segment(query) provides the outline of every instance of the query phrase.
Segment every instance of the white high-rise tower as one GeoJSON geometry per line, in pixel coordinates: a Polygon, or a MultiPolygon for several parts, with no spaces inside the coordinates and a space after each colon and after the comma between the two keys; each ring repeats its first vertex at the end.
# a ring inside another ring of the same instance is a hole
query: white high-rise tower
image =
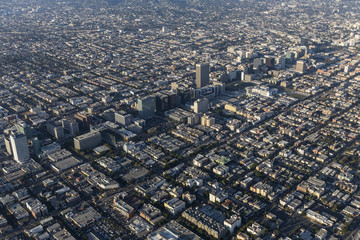
{"type": "Polygon", "coordinates": [[[20,134],[12,133],[10,137],[11,146],[14,159],[16,161],[19,163],[23,163],[28,160],[30,159],[29,147],[28,146],[26,136],[22,134],[20,134]]]}

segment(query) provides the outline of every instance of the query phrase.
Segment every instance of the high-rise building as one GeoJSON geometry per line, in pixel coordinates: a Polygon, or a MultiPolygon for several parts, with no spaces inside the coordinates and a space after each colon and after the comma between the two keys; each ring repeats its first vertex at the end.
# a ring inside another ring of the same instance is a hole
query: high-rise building
{"type": "Polygon", "coordinates": [[[65,131],[72,136],[75,136],[79,131],[79,126],[78,122],[73,119],[69,120],[67,119],[63,119],[62,122],[62,126],[65,131]]]}
{"type": "Polygon", "coordinates": [[[209,127],[215,124],[215,118],[213,117],[207,116],[209,115],[204,114],[201,118],[201,125],[209,127]]]}
{"type": "Polygon", "coordinates": [[[202,114],[194,114],[190,116],[187,119],[187,124],[191,126],[196,125],[200,123],[201,115],[202,114]]]}
{"type": "Polygon", "coordinates": [[[199,88],[203,87],[207,85],[208,85],[209,81],[209,65],[208,63],[198,64],[196,66],[196,87],[199,88]]]}
{"type": "Polygon", "coordinates": [[[32,131],[30,126],[24,122],[23,121],[19,121],[15,126],[16,126],[17,132],[25,135],[27,139],[31,139],[32,137],[32,131]]]}
{"type": "Polygon", "coordinates": [[[246,75],[245,71],[242,71],[241,74],[241,81],[244,81],[245,79],[245,75],[246,75]]]}
{"type": "Polygon", "coordinates": [[[40,140],[36,137],[32,139],[32,145],[33,151],[35,155],[39,156],[41,152],[41,144],[40,140]]]}
{"type": "Polygon", "coordinates": [[[304,73],[305,69],[305,63],[304,61],[300,61],[300,60],[296,62],[296,70],[297,72],[304,73]]]}
{"type": "Polygon", "coordinates": [[[282,57],[279,57],[277,60],[278,68],[281,69],[285,69],[286,65],[286,58],[282,57]]]}
{"type": "Polygon", "coordinates": [[[10,139],[6,137],[4,139],[5,146],[8,154],[11,155],[12,155],[12,151],[10,139]]]}
{"type": "Polygon", "coordinates": [[[89,128],[92,123],[92,115],[87,112],[83,111],[75,114],[74,116],[79,125],[79,128],[84,130],[85,129],[89,129],[89,128]]]}
{"type": "Polygon", "coordinates": [[[166,90],[156,93],[155,98],[155,102],[156,112],[158,112],[162,113],[166,111],[170,110],[176,107],[180,104],[181,98],[176,92],[177,91],[167,91],[166,90]]]}
{"type": "Polygon", "coordinates": [[[62,127],[62,123],[59,121],[49,121],[47,124],[47,129],[48,133],[49,133],[57,139],[60,139],[64,137],[64,128],[62,127]]]}
{"type": "Polygon", "coordinates": [[[265,63],[266,67],[271,68],[273,68],[275,64],[275,59],[273,58],[267,57],[265,61],[265,63]]]}
{"type": "Polygon", "coordinates": [[[246,52],[245,55],[246,58],[248,59],[252,58],[253,55],[252,52],[246,52]]]}
{"type": "Polygon", "coordinates": [[[255,69],[259,69],[260,67],[260,65],[261,67],[263,63],[261,58],[255,58],[253,61],[253,68],[255,69]]]}
{"type": "Polygon", "coordinates": [[[154,115],[155,109],[155,98],[152,96],[148,96],[140,99],[138,99],[137,106],[139,114],[139,118],[140,117],[144,119],[150,118],[154,115]]]}
{"type": "Polygon", "coordinates": [[[170,110],[169,98],[168,95],[165,94],[160,92],[156,94],[155,101],[156,112],[162,112],[162,113],[168,110],[170,110]]]}
{"type": "Polygon", "coordinates": [[[202,98],[204,99],[199,99],[194,102],[194,112],[197,113],[206,113],[208,111],[209,103],[207,98],[202,98]]]}
{"type": "Polygon", "coordinates": [[[292,52],[288,52],[288,54],[287,52],[285,56],[286,58],[287,59],[288,59],[292,61],[294,58],[295,54],[292,52]]]}
{"type": "Polygon", "coordinates": [[[97,146],[101,143],[101,134],[97,131],[93,131],[95,132],[90,132],[79,136],[75,138],[74,139],[74,145],[75,149],[80,150],[84,150],[89,148],[93,148],[97,146]]]}
{"type": "Polygon", "coordinates": [[[11,147],[14,159],[16,161],[19,163],[23,163],[28,160],[30,159],[29,147],[28,146],[26,137],[24,134],[20,134],[12,133],[10,136],[11,147]]]}
{"type": "Polygon", "coordinates": [[[178,89],[177,92],[178,98],[179,96],[180,104],[184,104],[190,101],[192,97],[192,93],[191,89],[178,89]]]}
{"type": "Polygon", "coordinates": [[[123,124],[121,125],[127,126],[131,124],[131,122],[132,116],[123,111],[119,111],[121,112],[116,112],[115,115],[115,122],[118,123],[123,124]]]}

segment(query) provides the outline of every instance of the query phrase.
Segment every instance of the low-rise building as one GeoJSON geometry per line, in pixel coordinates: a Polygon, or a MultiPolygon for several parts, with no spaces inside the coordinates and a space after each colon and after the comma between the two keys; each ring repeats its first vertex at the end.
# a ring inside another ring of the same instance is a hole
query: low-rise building
{"type": "Polygon", "coordinates": [[[182,213],[182,217],[183,217],[190,222],[200,228],[206,231],[209,235],[219,239],[223,237],[227,232],[228,231],[226,227],[221,223],[217,221],[213,218],[209,216],[202,211],[197,208],[189,208],[182,213]]]}
{"type": "Polygon", "coordinates": [[[333,226],[334,222],[326,217],[327,216],[324,216],[320,214],[309,209],[306,212],[306,216],[310,218],[310,219],[320,223],[326,226],[330,226],[329,227],[333,226]]]}
{"type": "Polygon", "coordinates": [[[250,226],[247,228],[247,232],[251,234],[256,236],[260,236],[263,235],[263,232],[265,229],[263,226],[256,222],[254,223],[250,226]]]}
{"type": "Polygon", "coordinates": [[[124,216],[128,218],[130,218],[134,213],[134,208],[132,207],[128,204],[119,198],[118,197],[114,197],[113,203],[113,207],[117,210],[124,216]]]}
{"type": "Polygon", "coordinates": [[[25,203],[25,207],[29,210],[33,217],[37,219],[43,216],[46,216],[48,212],[46,205],[42,204],[38,199],[30,198],[22,202],[25,203]]]}
{"type": "Polygon", "coordinates": [[[77,213],[70,217],[70,219],[74,225],[75,225],[80,228],[83,228],[95,222],[100,219],[101,219],[101,215],[91,207],[88,207],[88,208],[84,210],[77,213]]]}
{"type": "Polygon", "coordinates": [[[130,222],[129,226],[130,230],[134,232],[138,237],[141,237],[148,233],[153,227],[143,219],[139,217],[134,217],[134,219],[130,222]]]}
{"type": "Polygon", "coordinates": [[[323,240],[327,237],[327,233],[328,233],[326,229],[322,228],[315,234],[315,236],[316,240],[323,240]]]}
{"type": "Polygon", "coordinates": [[[20,220],[29,217],[29,213],[18,203],[14,203],[16,204],[13,204],[8,207],[8,211],[15,217],[15,219],[19,221],[20,220]]]}
{"type": "Polygon", "coordinates": [[[185,202],[177,198],[174,198],[169,200],[164,203],[164,207],[172,214],[175,215],[179,213],[185,209],[186,207],[185,202]]]}
{"type": "Polygon", "coordinates": [[[145,203],[139,212],[140,216],[141,217],[143,218],[153,225],[155,225],[164,219],[164,218],[159,209],[155,207],[150,204],[147,204],[145,203]]]}
{"type": "Polygon", "coordinates": [[[210,201],[216,203],[216,202],[218,203],[222,203],[227,197],[228,199],[228,194],[226,192],[222,191],[213,191],[209,193],[209,199],[210,201]]]}
{"type": "Polygon", "coordinates": [[[232,215],[232,216],[224,221],[224,225],[228,228],[231,234],[234,232],[234,229],[241,226],[241,217],[237,215],[232,215]]]}
{"type": "Polygon", "coordinates": [[[148,238],[150,240],[160,240],[158,239],[167,240],[177,239],[186,240],[199,240],[203,239],[191,231],[181,225],[175,221],[171,221],[165,225],[149,235],[148,238]]]}

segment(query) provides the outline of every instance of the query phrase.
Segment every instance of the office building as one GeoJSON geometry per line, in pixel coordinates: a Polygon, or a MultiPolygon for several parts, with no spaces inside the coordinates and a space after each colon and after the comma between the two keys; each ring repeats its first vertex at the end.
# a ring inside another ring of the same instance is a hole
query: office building
{"type": "Polygon", "coordinates": [[[64,137],[64,129],[60,126],[61,127],[56,127],[53,129],[54,133],[54,137],[57,139],[60,139],[64,137]]]}
{"type": "Polygon", "coordinates": [[[90,132],[79,136],[75,138],[74,139],[74,145],[75,149],[80,150],[84,150],[89,148],[93,148],[97,146],[101,143],[101,134],[97,131],[93,131],[95,132],[90,132]]]}
{"type": "Polygon", "coordinates": [[[11,147],[14,159],[16,161],[19,163],[23,163],[28,160],[30,159],[30,155],[26,137],[24,134],[16,134],[14,133],[10,135],[10,137],[11,147]]]}
{"type": "Polygon", "coordinates": [[[27,139],[31,139],[32,137],[32,130],[30,126],[24,122],[22,121],[20,121],[15,125],[18,133],[23,134],[25,135],[27,139]]]}
{"type": "Polygon", "coordinates": [[[137,106],[139,114],[139,117],[144,119],[151,118],[153,115],[154,117],[155,107],[155,98],[152,96],[148,96],[140,99],[138,99],[137,106]]]}
{"type": "Polygon", "coordinates": [[[296,64],[296,71],[302,73],[306,72],[305,71],[305,62],[303,61],[297,61],[296,64]]]}
{"type": "Polygon", "coordinates": [[[260,58],[255,58],[253,61],[253,68],[258,70],[260,67],[261,65],[262,67],[262,59],[260,58]]]}
{"type": "Polygon", "coordinates": [[[155,97],[155,102],[156,112],[162,113],[169,110],[176,108],[180,103],[181,99],[179,95],[179,98],[177,94],[175,91],[169,91],[163,90],[165,91],[158,92],[155,97]]]}
{"type": "Polygon", "coordinates": [[[184,104],[190,101],[192,97],[192,91],[189,89],[177,89],[177,95],[180,102],[180,104],[184,104]]]}
{"type": "Polygon", "coordinates": [[[8,154],[11,155],[12,155],[12,150],[11,145],[10,138],[5,137],[4,140],[5,146],[8,154]]]}
{"type": "Polygon", "coordinates": [[[211,98],[219,95],[225,92],[225,84],[223,83],[216,82],[212,84],[211,85],[196,89],[192,89],[192,92],[193,98],[199,99],[197,98],[211,98]]]}
{"type": "Polygon", "coordinates": [[[62,122],[62,126],[65,131],[72,136],[75,136],[79,131],[79,126],[78,122],[77,122],[74,120],[63,119],[62,122]]]}
{"type": "Polygon", "coordinates": [[[194,112],[197,113],[206,113],[208,111],[209,103],[208,99],[206,98],[202,98],[204,99],[199,99],[194,102],[194,112]]]}
{"type": "Polygon", "coordinates": [[[115,115],[115,122],[120,124],[124,126],[127,126],[131,124],[131,122],[132,116],[123,111],[119,111],[121,112],[116,112],[115,115]]]}
{"type": "Polygon", "coordinates": [[[199,124],[200,122],[201,117],[200,114],[194,114],[190,116],[187,119],[187,124],[191,126],[199,124]]]}
{"type": "Polygon", "coordinates": [[[209,81],[209,64],[207,63],[205,64],[197,64],[196,67],[196,86],[197,88],[201,88],[207,85],[208,85],[209,81]]]}
{"type": "Polygon", "coordinates": [[[64,130],[62,126],[62,123],[58,121],[54,122],[48,122],[47,125],[47,132],[49,133],[57,139],[60,139],[64,137],[64,130]]]}
{"type": "Polygon", "coordinates": [[[74,116],[79,125],[80,129],[86,130],[84,129],[89,129],[89,128],[92,123],[92,115],[84,111],[77,113],[74,116]]]}
{"type": "Polygon", "coordinates": [[[288,54],[287,52],[285,56],[288,61],[289,59],[289,62],[292,62],[294,60],[295,54],[292,52],[288,52],[288,54]]]}
{"type": "Polygon", "coordinates": [[[155,99],[156,112],[160,112],[162,113],[168,110],[170,110],[169,103],[169,99],[168,95],[161,93],[157,93],[155,99]]]}
{"type": "Polygon", "coordinates": [[[286,65],[286,58],[282,57],[281,57],[277,59],[278,69],[285,69],[286,65]]]}
{"type": "Polygon", "coordinates": [[[215,124],[215,118],[213,117],[207,116],[209,115],[204,114],[201,118],[201,125],[209,127],[215,124]]]}
{"type": "Polygon", "coordinates": [[[36,137],[31,140],[32,144],[32,148],[35,155],[37,155],[37,156],[41,154],[41,144],[40,140],[36,137]]]}
{"type": "Polygon", "coordinates": [[[273,58],[267,57],[265,61],[265,63],[266,67],[271,68],[273,68],[275,64],[275,59],[273,58]]]}

